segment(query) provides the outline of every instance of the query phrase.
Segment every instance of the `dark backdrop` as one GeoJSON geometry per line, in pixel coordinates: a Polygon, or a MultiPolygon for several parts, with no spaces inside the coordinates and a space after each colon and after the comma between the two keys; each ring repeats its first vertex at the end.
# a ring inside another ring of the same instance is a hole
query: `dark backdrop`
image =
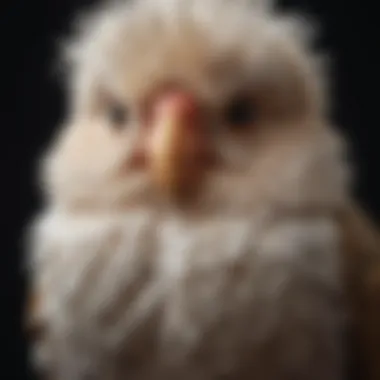
{"type": "MultiPolygon", "coordinates": [[[[25,283],[21,269],[22,253],[20,238],[23,226],[38,205],[38,195],[33,184],[33,173],[34,161],[48,140],[54,128],[64,111],[64,98],[51,68],[56,51],[56,38],[67,31],[73,11],[94,2],[89,0],[2,0],[0,7],[1,18],[0,31],[1,91],[2,95],[0,121],[1,153],[6,152],[1,162],[4,168],[0,176],[3,193],[2,234],[6,242],[5,247],[1,249],[0,274],[1,315],[3,319],[1,326],[0,337],[4,352],[0,357],[0,377],[4,379],[24,379],[31,378],[26,366],[26,348],[21,329],[22,303],[25,290],[25,283]]],[[[333,92],[335,104],[333,117],[351,142],[354,161],[357,167],[358,179],[356,194],[362,203],[378,221],[380,217],[380,185],[377,181],[380,152],[377,135],[378,124],[377,119],[380,107],[378,103],[379,68],[377,50],[380,46],[379,26],[375,17],[376,11],[376,1],[364,0],[354,2],[330,0],[292,0],[281,2],[288,7],[296,7],[306,11],[319,21],[322,26],[321,43],[333,53],[333,92]]]]}

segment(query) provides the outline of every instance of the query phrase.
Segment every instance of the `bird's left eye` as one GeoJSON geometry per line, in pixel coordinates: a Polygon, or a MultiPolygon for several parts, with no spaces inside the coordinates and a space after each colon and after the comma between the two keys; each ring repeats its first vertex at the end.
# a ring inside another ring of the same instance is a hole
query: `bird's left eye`
{"type": "Polygon", "coordinates": [[[252,99],[248,97],[238,97],[229,104],[225,110],[225,122],[233,129],[242,129],[252,124],[255,120],[257,115],[252,99]]]}
{"type": "Polygon", "coordinates": [[[119,128],[121,127],[127,122],[128,118],[128,110],[123,104],[115,102],[111,104],[110,105],[108,111],[108,118],[111,123],[113,127],[119,128]]]}

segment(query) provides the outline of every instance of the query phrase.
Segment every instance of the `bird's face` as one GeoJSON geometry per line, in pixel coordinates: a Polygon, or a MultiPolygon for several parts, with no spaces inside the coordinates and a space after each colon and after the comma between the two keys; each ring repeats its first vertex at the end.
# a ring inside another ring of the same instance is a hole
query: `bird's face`
{"type": "Polygon", "coordinates": [[[302,45],[283,21],[276,20],[267,12],[244,3],[216,1],[205,2],[194,0],[189,2],[174,0],[167,2],[172,8],[165,8],[165,2],[145,0],[125,8],[112,9],[94,18],[90,28],[77,43],[76,60],[73,73],[73,107],[59,138],[47,158],[46,174],[52,195],[59,202],[84,207],[144,207],[199,205],[219,209],[247,208],[268,191],[269,182],[273,187],[274,178],[283,174],[287,163],[319,123],[322,115],[319,94],[319,78],[302,45]]]}

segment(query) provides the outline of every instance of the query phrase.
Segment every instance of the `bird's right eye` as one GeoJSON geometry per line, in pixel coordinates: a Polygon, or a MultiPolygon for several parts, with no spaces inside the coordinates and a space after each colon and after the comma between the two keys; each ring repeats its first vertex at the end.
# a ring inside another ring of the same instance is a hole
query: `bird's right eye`
{"type": "Polygon", "coordinates": [[[117,128],[121,128],[125,126],[125,125],[128,120],[128,111],[127,107],[122,104],[117,102],[113,102],[113,103],[109,105],[109,107],[107,111],[108,115],[107,115],[109,120],[113,127],[117,128]]]}
{"type": "Polygon", "coordinates": [[[241,96],[234,99],[228,106],[225,111],[225,119],[229,126],[235,130],[240,130],[244,129],[253,123],[256,119],[257,113],[252,100],[248,97],[241,96]]]}

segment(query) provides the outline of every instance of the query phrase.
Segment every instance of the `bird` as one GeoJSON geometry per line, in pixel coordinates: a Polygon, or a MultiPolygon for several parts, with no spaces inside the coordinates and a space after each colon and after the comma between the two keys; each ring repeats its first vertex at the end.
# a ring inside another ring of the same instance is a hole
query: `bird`
{"type": "Polygon", "coordinates": [[[38,179],[44,203],[28,225],[27,256],[30,279],[26,323],[30,331],[32,363],[42,378],[58,380],[217,380],[254,379],[263,380],[347,380],[351,363],[356,362],[360,379],[379,380],[380,255],[377,226],[353,197],[351,189],[355,179],[349,158],[349,144],[331,119],[327,59],[313,44],[314,32],[304,17],[279,10],[273,2],[261,0],[128,0],[104,2],[80,17],[74,32],[63,44],[62,60],[68,109],[50,144],[39,161],[38,179]]]}

